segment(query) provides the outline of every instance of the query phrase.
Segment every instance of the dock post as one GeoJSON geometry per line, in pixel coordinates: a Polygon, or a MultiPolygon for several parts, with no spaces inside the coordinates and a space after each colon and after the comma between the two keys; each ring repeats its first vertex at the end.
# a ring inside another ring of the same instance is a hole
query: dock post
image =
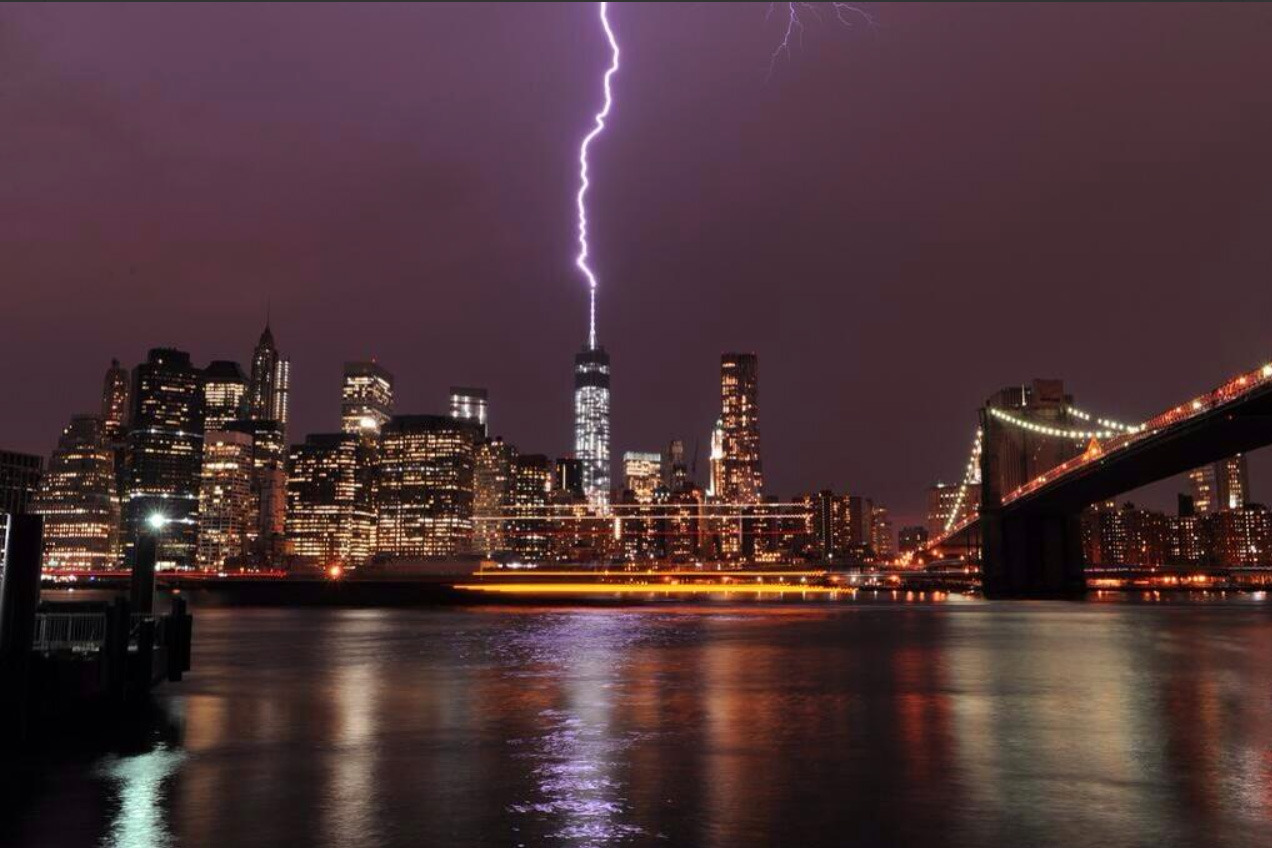
{"type": "Polygon", "coordinates": [[[112,709],[121,707],[125,700],[128,658],[128,648],[131,625],[131,612],[128,600],[118,596],[107,609],[107,632],[105,646],[105,686],[109,704],[112,709]]]}
{"type": "Polygon", "coordinates": [[[130,581],[130,600],[133,614],[152,614],[154,608],[155,578],[158,542],[158,533],[142,531],[138,536],[135,562],[130,581]]]}
{"type": "Polygon", "coordinates": [[[8,515],[7,520],[6,546],[3,572],[0,576],[0,745],[17,745],[25,738],[28,715],[31,655],[35,628],[35,615],[39,600],[42,552],[43,519],[39,515],[8,515]]]}
{"type": "Polygon", "coordinates": [[[189,670],[190,646],[190,617],[187,612],[187,603],[183,597],[173,596],[171,610],[166,621],[167,663],[167,679],[172,682],[180,682],[185,671],[189,670]]]}

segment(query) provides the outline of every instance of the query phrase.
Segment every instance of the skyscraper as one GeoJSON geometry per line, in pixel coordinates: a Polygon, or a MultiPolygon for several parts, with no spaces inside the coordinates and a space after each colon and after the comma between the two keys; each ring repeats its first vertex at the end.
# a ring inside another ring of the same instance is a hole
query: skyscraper
{"type": "Polygon", "coordinates": [[[44,516],[44,568],[52,570],[98,570],[111,568],[118,564],[120,508],[117,489],[114,453],[107,441],[103,418],[90,415],[75,415],[62,433],[31,506],[31,511],[44,516]]]}
{"type": "Polygon", "coordinates": [[[146,521],[153,515],[161,515],[169,521],[161,531],[158,557],[161,565],[182,569],[195,566],[198,508],[203,440],[203,399],[202,372],[191,364],[189,354],[176,349],[151,349],[146,360],[134,370],[126,454],[126,489],[123,510],[125,563],[132,566],[139,534],[152,531],[146,521]]]}
{"type": "Polygon", "coordinates": [[[293,554],[312,564],[323,567],[359,565],[370,556],[374,513],[363,475],[359,472],[359,455],[362,449],[356,434],[309,434],[303,444],[292,445],[290,456],[290,472],[287,484],[288,507],[286,524],[288,545],[293,554]]]}
{"type": "Polygon", "coordinates": [[[508,547],[516,555],[529,561],[541,561],[547,557],[549,551],[551,522],[545,512],[551,486],[552,470],[546,455],[517,455],[511,462],[511,495],[510,512],[516,516],[507,522],[508,547]]]}
{"type": "Polygon", "coordinates": [[[206,570],[219,570],[230,564],[241,567],[246,564],[256,524],[253,493],[252,437],[248,434],[230,431],[209,430],[205,433],[199,495],[199,521],[197,543],[197,561],[200,568],[206,570]]]}
{"type": "Polygon", "coordinates": [[[487,429],[488,395],[486,388],[474,387],[450,387],[450,413],[452,418],[477,422],[481,427],[484,435],[487,429]]]}
{"type": "Polygon", "coordinates": [[[278,421],[285,435],[289,417],[290,371],[290,361],[281,356],[276,347],[268,319],[253,354],[247,397],[248,417],[253,420],[269,420],[278,421]]]}
{"type": "Polygon", "coordinates": [[[722,421],[718,418],[711,432],[710,443],[709,468],[709,478],[707,490],[707,495],[712,498],[720,498],[724,483],[724,434],[722,421]]]}
{"type": "Polygon", "coordinates": [[[378,464],[377,521],[376,553],[391,558],[447,557],[470,552],[473,532],[474,464],[476,446],[480,440],[480,428],[473,422],[457,421],[447,416],[421,415],[400,415],[392,418],[382,429],[378,464]]]}
{"type": "Polygon", "coordinates": [[[871,547],[877,560],[888,561],[892,559],[896,553],[893,534],[893,526],[886,507],[875,505],[872,510],[871,547]]]}
{"type": "Polygon", "coordinates": [[[40,456],[0,450],[0,567],[2,567],[5,553],[7,526],[6,514],[22,515],[27,513],[41,478],[42,460],[40,456]]]}
{"type": "Polygon", "coordinates": [[[512,464],[517,455],[516,448],[501,438],[484,439],[476,448],[474,472],[474,538],[473,549],[475,553],[491,556],[507,549],[504,517],[512,501],[512,464]]]}
{"type": "Polygon", "coordinates": [[[42,458],[36,455],[0,450],[0,515],[7,514],[20,515],[27,514],[31,501],[35,494],[42,475],[42,458]]]}
{"type": "Polygon", "coordinates": [[[721,490],[716,495],[725,501],[756,504],[760,501],[763,488],[758,409],[758,373],[757,356],[749,353],[724,353],[721,359],[721,421],[723,446],[721,490]]]}
{"type": "Polygon", "coordinates": [[[575,457],[582,463],[585,495],[594,506],[608,504],[610,492],[610,359],[603,347],[588,346],[576,354],[574,368],[575,457]]]}
{"type": "Polygon", "coordinates": [[[1237,454],[1232,457],[1194,469],[1188,475],[1190,481],[1196,514],[1206,515],[1225,510],[1239,509],[1250,499],[1247,460],[1243,454],[1237,454]]]}
{"type": "Polygon", "coordinates": [[[247,380],[239,364],[232,361],[219,360],[211,362],[205,370],[204,393],[205,415],[205,431],[222,430],[232,421],[243,419],[247,390],[247,380]]]}
{"type": "Polygon", "coordinates": [[[100,415],[103,423],[105,442],[110,443],[117,443],[121,441],[127,418],[129,403],[129,376],[127,370],[121,366],[118,359],[112,359],[111,365],[104,378],[100,415]]]}
{"type": "Polygon", "coordinates": [[[392,415],[394,405],[392,373],[373,361],[352,361],[344,363],[341,409],[341,431],[359,436],[365,442],[374,442],[383,427],[392,415]]]}
{"type": "Polygon", "coordinates": [[[272,420],[239,420],[226,424],[227,430],[245,434],[251,438],[252,494],[252,513],[255,525],[248,532],[248,545],[251,558],[257,565],[271,565],[282,555],[284,544],[286,501],[286,445],[280,423],[272,420]]]}

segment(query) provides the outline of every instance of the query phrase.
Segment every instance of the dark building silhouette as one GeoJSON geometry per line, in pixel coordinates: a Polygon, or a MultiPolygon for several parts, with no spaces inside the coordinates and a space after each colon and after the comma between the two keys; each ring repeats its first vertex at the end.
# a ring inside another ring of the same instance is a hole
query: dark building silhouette
{"type": "Polygon", "coordinates": [[[130,378],[127,370],[121,366],[118,359],[112,359],[111,365],[104,377],[100,409],[100,414],[103,424],[105,440],[109,443],[121,443],[126,425],[129,406],[130,378]]]}
{"type": "Polygon", "coordinates": [[[194,567],[203,440],[203,375],[184,351],[159,348],[150,350],[147,360],[134,369],[127,441],[123,514],[124,562],[131,566],[140,533],[154,531],[146,524],[149,517],[161,514],[168,522],[161,530],[158,558],[161,566],[179,568],[194,567]]]}
{"type": "Polygon", "coordinates": [[[247,414],[250,419],[277,421],[285,435],[289,419],[290,362],[280,355],[277,349],[268,319],[254,351],[250,371],[247,398],[247,414]]]}

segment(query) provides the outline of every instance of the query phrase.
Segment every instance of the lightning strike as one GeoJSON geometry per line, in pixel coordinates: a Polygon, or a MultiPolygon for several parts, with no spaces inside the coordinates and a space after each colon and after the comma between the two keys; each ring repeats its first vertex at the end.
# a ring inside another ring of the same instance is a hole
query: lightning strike
{"type": "Polygon", "coordinates": [[[599,17],[611,50],[611,63],[603,78],[604,103],[600,111],[595,115],[593,128],[582,140],[579,150],[579,169],[580,185],[576,199],[578,219],[578,240],[579,250],[575,264],[587,280],[589,288],[589,348],[595,349],[597,345],[596,320],[596,292],[598,283],[595,273],[589,264],[588,223],[585,199],[590,185],[588,155],[590,145],[605,129],[605,121],[610,113],[613,102],[611,84],[612,77],[619,69],[620,50],[615,35],[607,16],[608,2],[599,2],[599,17]]]}
{"type": "MultiPolygon", "coordinates": [[[[786,26],[781,40],[771,54],[766,81],[772,77],[779,59],[791,59],[792,41],[796,39],[802,44],[805,26],[800,14],[805,12],[809,13],[819,20],[823,19],[816,3],[809,2],[789,2],[785,4],[788,12],[786,26]]],[[[876,21],[870,14],[861,8],[852,4],[843,2],[833,2],[827,4],[838,23],[848,28],[852,28],[858,23],[863,22],[873,30],[876,26],[876,21]]],[[[770,19],[778,3],[770,3],[766,15],[766,20],[770,19]]]]}

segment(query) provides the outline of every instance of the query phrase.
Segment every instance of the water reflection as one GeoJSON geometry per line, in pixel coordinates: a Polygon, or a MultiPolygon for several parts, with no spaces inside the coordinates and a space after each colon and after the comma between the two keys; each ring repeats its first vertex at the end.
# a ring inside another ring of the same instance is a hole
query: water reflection
{"type": "MultiPolygon", "coordinates": [[[[610,845],[642,834],[642,829],[632,822],[619,769],[636,736],[618,731],[613,720],[615,689],[623,685],[639,631],[639,618],[630,615],[594,613],[549,616],[541,622],[534,622],[507,646],[521,660],[508,672],[515,677],[532,676],[563,681],[557,697],[561,706],[538,711],[540,731],[529,738],[511,740],[517,758],[525,761],[533,778],[532,795],[509,805],[509,812],[547,826],[545,835],[554,840],[581,846],[610,845]]],[[[513,825],[518,832],[524,825],[513,825]]]]}
{"type": "Polygon", "coordinates": [[[101,766],[101,774],[117,785],[117,807],[106,835],[100,843],[109,848],[162,848],[174,844],[174,839],[166,824],[164,813],[165,783],[177,771],[185,757],[183,753],[172,751],[161,745],[149,752],[137,755],[108,758],[101,766]]]}
{"type": "Polygon", "coordinates": [[[1099,841],[1103,847],[1261,846],[1272,823],[1272,629],[1266,606],[1238,601],[1068,604],[898,603],[689,605],[608,609],[310,610],[201,610],[196,672],[162,697],[182,719],[182,738],[88,769],[72,766],[37,776],[12,819],[0,821],[0,844],[46,848],[64,845],[299,846],[615,846],[911,845],[926,848],[1004,844],[1057,848],[1099,841]]]}

